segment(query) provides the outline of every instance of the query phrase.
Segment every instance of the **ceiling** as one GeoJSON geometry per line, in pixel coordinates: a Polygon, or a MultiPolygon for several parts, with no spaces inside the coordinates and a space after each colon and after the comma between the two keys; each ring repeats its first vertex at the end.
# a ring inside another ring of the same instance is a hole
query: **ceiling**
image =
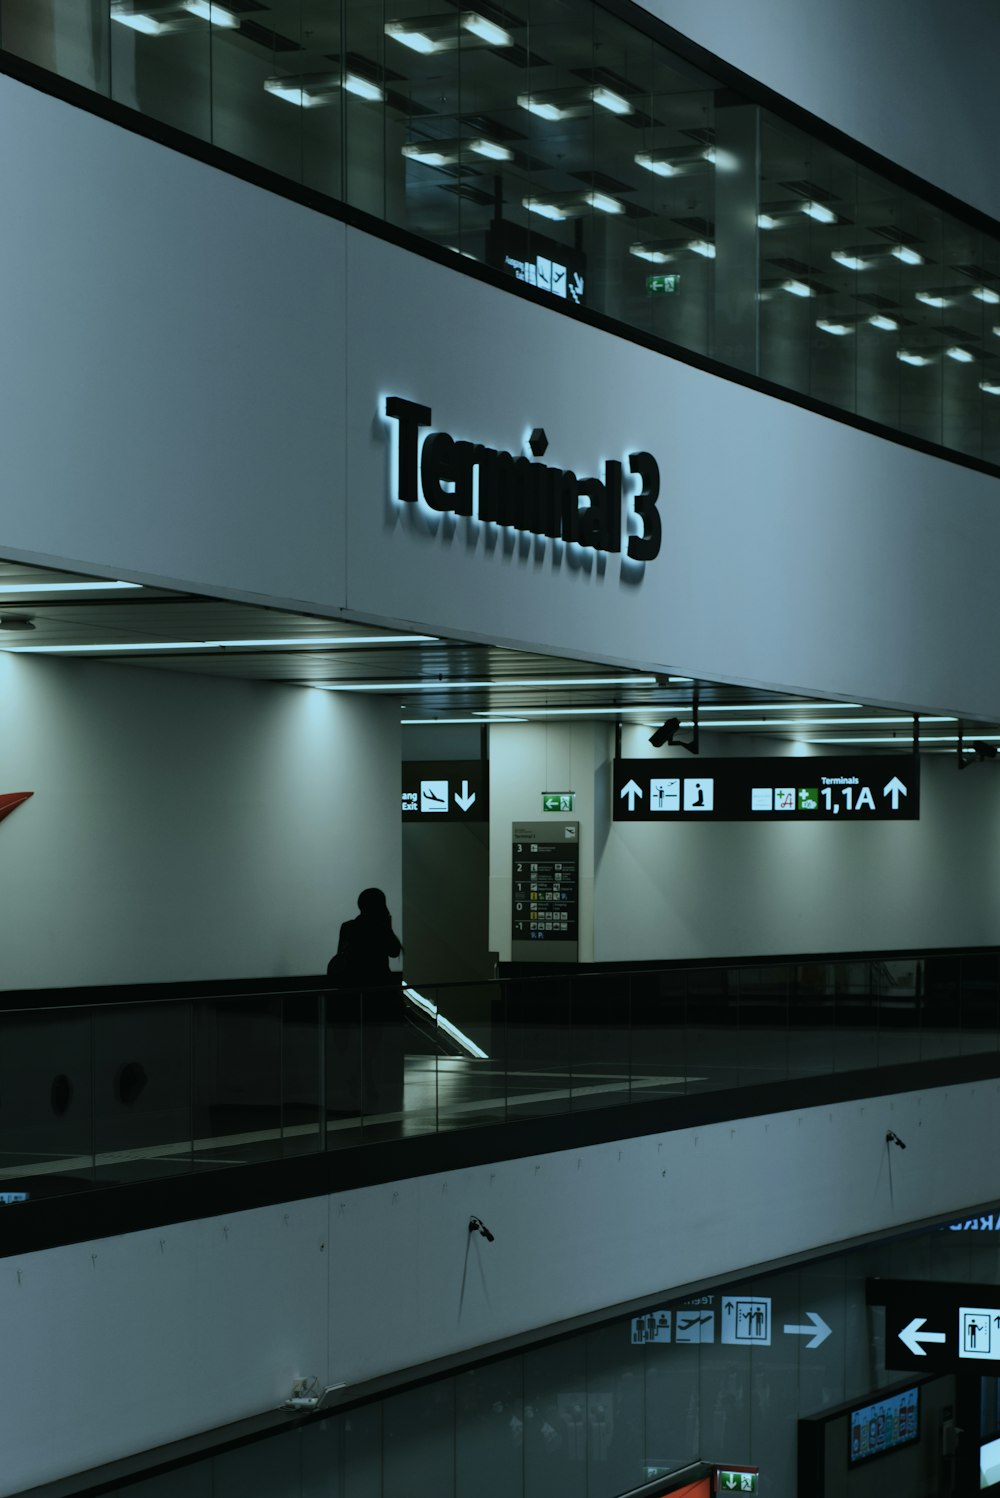
{"type": "MultiPolygon", "coordinates": [[[[910,749],[913,720],[897,711],[803,698],[677,676],[654,677],[586,662],[420,635],[400,635],[374,626],[315,617],[0,561],[0,651],[102,661],[111,664],[285,683],[309,688],[376,692],[399,702],[402,723],[561,721],[591,717],[658,727],[666,718],[680,718],[679,738],[690,738],[693,699],[698,690],[700,730],[775,738],[832,751],[910,749]]],[[[927,752],[956,752],[959,725],[954,718],[921,719],[921,748],[927,752]]],[[[965,740],[1000,744],[1000,724],[966,725],[965,740]]]]}

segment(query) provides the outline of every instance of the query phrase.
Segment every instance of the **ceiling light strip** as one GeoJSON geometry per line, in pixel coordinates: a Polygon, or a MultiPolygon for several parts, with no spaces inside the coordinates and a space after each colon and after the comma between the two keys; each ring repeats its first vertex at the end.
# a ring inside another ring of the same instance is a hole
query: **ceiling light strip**
{"type": "Polygon", "coordinates": [[[383,636],[344,636],[274,639],[244,639],[156,642],[109,642],[99,643],[0,646],[7,653],[43,653],[56,654],[79,653],[134,653],[198,651],[230,649],[297,649],[392,645],[418,643],[437,643],[437,637],[421,635],[383,636]]]}
{"type": "Polygon", "coordinates": [[[318,690],[384,692],[436,691],[459,691],[515,688],[519,689],[606,686],[630,687],[639,686],[656,686],[658,679],[654,676],[607,676],[603,677],[590,677],[510,679],[499,677],[493,680],[417,680],[383,683],[379,682],[357,683],[353,682],[315,683],[318,690]]]}

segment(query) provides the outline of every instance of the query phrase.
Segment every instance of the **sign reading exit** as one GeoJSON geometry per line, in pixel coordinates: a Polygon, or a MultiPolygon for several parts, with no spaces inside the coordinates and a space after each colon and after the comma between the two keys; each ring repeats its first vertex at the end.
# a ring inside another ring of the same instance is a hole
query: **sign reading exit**
{"type": "Polygon", "coordinates": [[[613,765],[613,818],[617,821],[651,821],[740,820],[773,822],[911,820],[919,817],[919,759],[912,754],[857,757],[798,757],[619,759],[613,765]]]}

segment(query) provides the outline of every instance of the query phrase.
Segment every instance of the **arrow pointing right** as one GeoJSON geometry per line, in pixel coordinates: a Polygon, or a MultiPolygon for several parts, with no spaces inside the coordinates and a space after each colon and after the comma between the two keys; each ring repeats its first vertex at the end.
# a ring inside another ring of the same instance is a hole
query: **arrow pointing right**
{"type": "Polygon", "coordinates": [[[883,788],[883,797],[891,796],[891,800],[892,810],[897,810],[899,805],[899,797],[908,795],[907,789],[903,782],[895,775],[883,788]]]}
{"type": "Polygon", "coordinates": [[[798,1325],[786,1324],[783,1328],[784,1334],[807,1336],[812,1339],[805,1344],[807,1351],[817,1348],[831,1335],[832,1329],[818,1313],[808,1310],[806,1314],[811,1324],[805,1325],[798,1325]]]}
{"type": "Polygon", "coordinates": [[[643,798],[643,792],[639,785],[631,778],[620,791],[620,798],[628,797],[628,808],[629,812],[633,812],[635,807],[635,798],[643,798]]]}
{"type": "Polygon", "coordinates": [[[919,1344],[923,1342],[944,1344],[947,1340],[946,1333],[919,1331],[925,1324],[926,1318],[920,1317],[914,1317],[908,1325],[899,1332],[899,1338],[912,1354],[920,1356],[926,1356],[926,1349],[919,1344]]]}

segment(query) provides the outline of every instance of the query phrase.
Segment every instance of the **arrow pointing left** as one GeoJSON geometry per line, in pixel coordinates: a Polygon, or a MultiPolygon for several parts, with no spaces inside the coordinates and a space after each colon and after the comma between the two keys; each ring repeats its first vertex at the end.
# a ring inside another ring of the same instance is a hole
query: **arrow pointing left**
{"type": "Polygon", "coordinates": [[[784,1334],[807,1336],[812,1339],[805,1344],[806,1350],[816,1349],[831,1335],[831,1328],[819,1314],[808,1310],[806,1313],[811,1325],[798,1325],[786,1324],[783,1328],[784,1334]]]}
{"type": "Polygon", "coordinates": [[[468,811],[475,802],[477,798],[475,792],[469,792],[468,780],[463,778],[461,790],[461,794],[454,792],[454,798],[459,807],[464,811],[468,811]]]}
{"type": "Polygon", "coordinates": [[[628,797],[628,808],[629,812],[634,811],[635,805],[635,798],[643,798],[643,792],[640,786],[631,778],[622,788],[620,792],[620,798],[628,797]]]}
{"type": "Polygon", "coordinates": [[[925,1324],[926,1318],[920,1317],[915,1317],[899,1333],[899,1338],[912,1354],[920,1356],[926,1356],[926,1349],[919,1344],[923,1342],[932,1343],[945,1343],[947,1339],[945,1333],[933,1332],[924,1332],[920,1330],[925,1324]]]}

